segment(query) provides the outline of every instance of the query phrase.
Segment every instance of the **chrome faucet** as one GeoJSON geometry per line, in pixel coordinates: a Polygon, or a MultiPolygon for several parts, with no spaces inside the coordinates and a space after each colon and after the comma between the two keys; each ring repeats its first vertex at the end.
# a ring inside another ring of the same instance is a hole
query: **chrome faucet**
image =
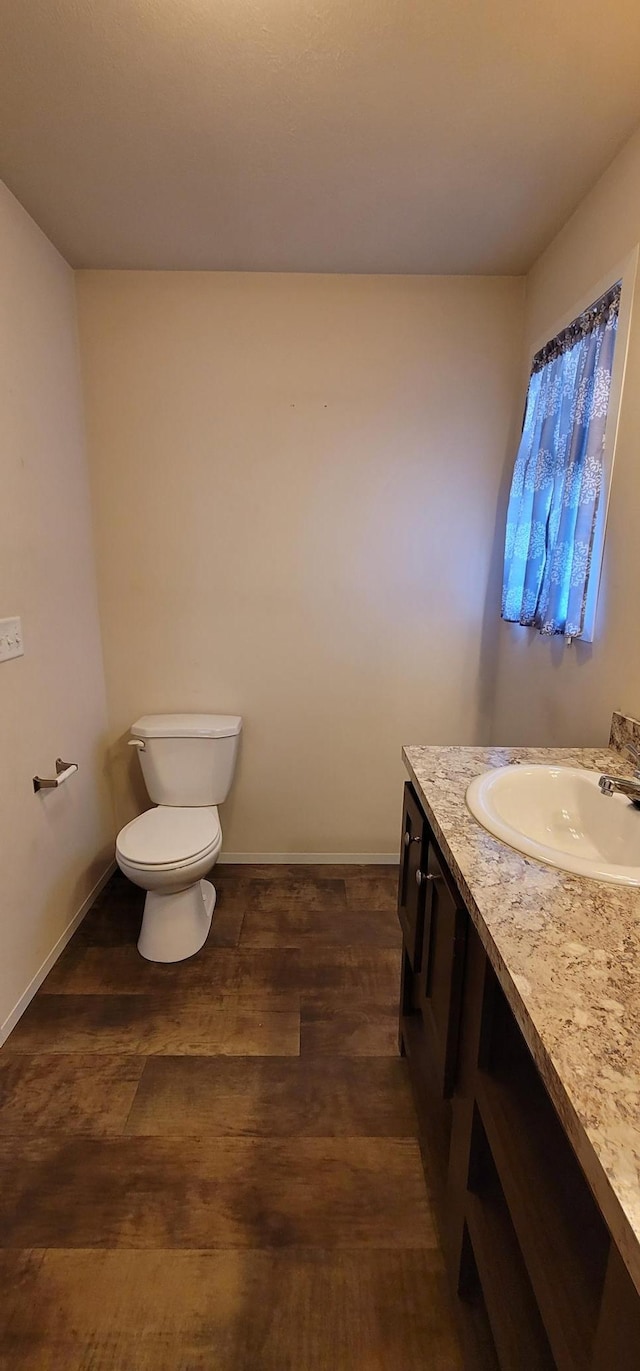
{"type": "Polygon", "coordinates": [[[599,787],[602,794],[606,796],[611,796],[615,793],[619,793],[627,797],[636,807],[640,808],[640,748],[633,744],[629,743],[624,745],[623,749],[633,760],[635,765],[632,777],[621,778],[604,773],[599,780],[599,787]]]}

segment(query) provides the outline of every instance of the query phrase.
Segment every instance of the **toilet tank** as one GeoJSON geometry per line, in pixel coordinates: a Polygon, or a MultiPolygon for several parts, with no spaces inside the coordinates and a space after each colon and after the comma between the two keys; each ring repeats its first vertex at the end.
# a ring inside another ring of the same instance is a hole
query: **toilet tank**
{"type": "Polygon", "coordinates": [[[138,753],[148,794],[156,805],[195,807],[221,805],[227,797],[234,774],[242,722],[239,716],[204,714],[144,715],[131,726],[132,738],[141,740],[143,746],[138,753]]]}

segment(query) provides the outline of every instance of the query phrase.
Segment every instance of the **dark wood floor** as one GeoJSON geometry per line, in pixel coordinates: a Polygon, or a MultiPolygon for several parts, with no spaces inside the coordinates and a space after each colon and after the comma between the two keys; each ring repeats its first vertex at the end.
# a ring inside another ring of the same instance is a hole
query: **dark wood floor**
{"type": "Polygon", "coordinates": [[[325,1371],[456,1371],[462,1365],[420,1159],[406,1063],[397,1057],[396,1032],[400,942],[395,912],[396,870],[377,867],[221,867],[214,871],[219,900],[209,941],[195,959],[168,967],[145,962],[136,951],[143,895],[118,875],[111,880],[0,1053],[0,1367],[13,1371],[325,1371]]]}

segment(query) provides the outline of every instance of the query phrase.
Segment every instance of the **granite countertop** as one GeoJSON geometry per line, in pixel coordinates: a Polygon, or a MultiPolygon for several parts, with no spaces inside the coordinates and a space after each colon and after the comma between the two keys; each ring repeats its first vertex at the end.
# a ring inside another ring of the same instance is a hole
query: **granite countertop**
{"type": "MultiPolygon", "coordinates": [[[[480,937],[634,1283],[640,1292],[640,888],[612,885],[565,873],[517,853],[485,831],[466,808],[465,793],[470,780],[489,769],[517,762],[562,764],[625,775],[633,768],[615,749],[548,749],[409,746],[402,750],[405,763],[480,937]]],[[[626,720],[615,714],[611,742],[617,748],[625,734],[626,720]]],[[[629,720],[625,736],[637,738],[640,726],[629,720]]]]}

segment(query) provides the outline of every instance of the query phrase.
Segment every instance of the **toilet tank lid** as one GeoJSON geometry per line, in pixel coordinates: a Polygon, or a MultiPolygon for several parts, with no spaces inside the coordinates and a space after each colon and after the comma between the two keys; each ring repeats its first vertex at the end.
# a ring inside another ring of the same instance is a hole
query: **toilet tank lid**
{"type": "Polygon", "coordinates": [[[214,714],[196,714],[184,713],[141,716],[131,727],[131,734],[136,737],[145,738],[180,738],[184,737],[215,738],[234,736],[240,733],[243,721],[240,716],[214,714]]]}

